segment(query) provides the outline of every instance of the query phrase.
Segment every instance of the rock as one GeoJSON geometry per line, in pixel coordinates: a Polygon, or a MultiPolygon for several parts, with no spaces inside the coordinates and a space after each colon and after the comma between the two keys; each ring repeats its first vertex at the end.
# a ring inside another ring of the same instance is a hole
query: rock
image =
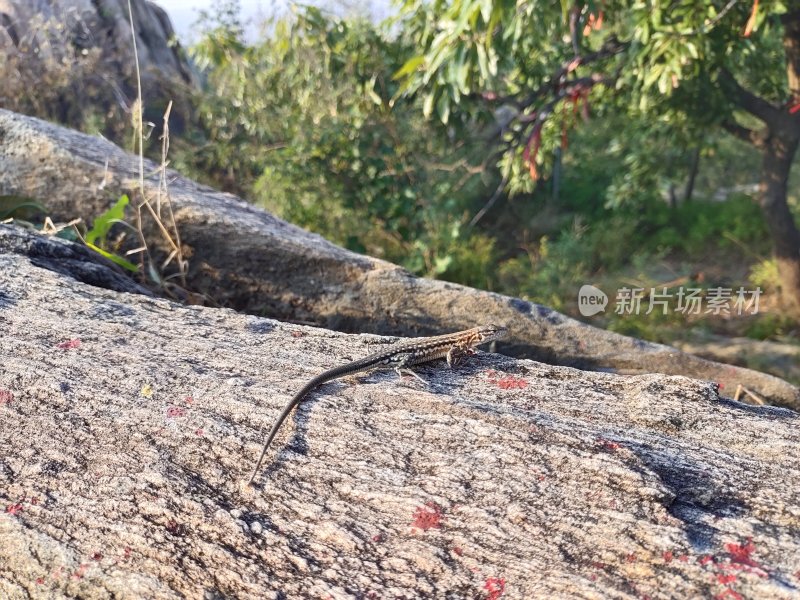
{"type": "MultiPolygon", "coordinates": [[[[4,69],[6,62],[0,63],[0,83],[6,90],[0,90],[0,98],[5,106],[13,105],[19,99],[3,95],[11,90],[25,91],[18,85],[21,70],[41,69],[43,74],[54,77],[52,83],[72,90],[74,98],[67,91],[57,100],[66,104],[59,115],[66,121],[85,107],[67,105],[80,103],[86,87],[97,87],[115,91],[98,97],[106,99],[116,98],[113,104],[122,103],[127,112],[137,96],[136,65],[127,0],[0,0],[0,51],[20,62],[15,68],[4,69]],[[93,74],[84,72],[78,63],[83,59],[99,61],[96,70],[103,69],[102,81],[91,78],[93,74]],[[97,52],[97,56],[89,59],[90,54],[97,52]]],[[[159,124],[168,102],[173,101],[172,122],[173,131],[180,130],[184,121],[190,119],[187,90],[199,85],[199,78],[190,65],[165,12],[154,3],[144,0],[132,0],[133,28],[135,32],[145,110],[145,118],[159,124]]],[[[100,111],[108,111],[110,106],[101,106],[100,111]]]]}
{"type": "Polygon", "coordinates": [[[117,291],[136,293],[153,296],[149,290],[137,284],[112,262],[85,246],[71,243],[57,237],[42,235],[32,230],[0,224],[0,254],[18,254],[28,257],[33,265],[66,275],[87,284],[117,291]]]}
{"type": "Polygon", "coordinates": [[[305,597],[614,598],[800,598],[800,415],[788,409],[745,405],[722,398],[712,383],[658,374],[631,376],[589,372],[481,352],[450,370],[442,361],[416,369],[429,384],[379,371],[326,384],[298,408],[277,439],[254,489],[239,491],[258,454],[264,433],[292,394],[314,374],[392,343],[376,336],[355,336],[100,288],[36,264],[23,253],[0,251],[0,597],[12,600],[31,597],[130,598],[230,598],[305,597]],[[249,533],[234,524],[234,514],[250,522],[249,533]],[[243,387],[225,384],[231,376],[249,383],[243,387]]]}
{"type": "MultiPolygon", "coordinates": [[[[695,377],[716,382],[724,394],[732,396],[740,384],[773,403],[800,408],[800,389],[780,379],[752,370],[702,359],[673,348],[596,329],[541,305],[446,282],[416,278],[394,264],[350,252],[283,221],[232,196],[201,186],[170,170],[167,178],[175,219],[189,264],[186,281],[192,292],[238,310],[295,322],[314,323],[330,329],[408,336],[436,334],[465,329],[484,321],[508,325],[513,335],[498,349],[511,355],[580,368],[639,373],[657,372],[695,377]]],[[[90,222],[125,193],[137,199],[138,159],[106,141],[0,109],[0,194],[32,199],[46,206],[53,219],[65,221],[79,216],[90,222]]],[[[172,252],[154,222],[145,219],[144,234],[158,260],[172,252]]],[[[145,193],[155,199],[159,192],[158,166],[145,160],[145,193]]],[[[259,321],[252,326],[269,329],[269,325],[259,321]]]]}

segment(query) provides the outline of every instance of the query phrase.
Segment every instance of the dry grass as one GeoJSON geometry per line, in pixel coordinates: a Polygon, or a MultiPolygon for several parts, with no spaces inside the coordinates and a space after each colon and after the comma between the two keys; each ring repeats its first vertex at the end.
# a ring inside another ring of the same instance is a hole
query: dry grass
{"type": "Polygon", "coordinates": [[[110,41],[102,41],[90,36],[87,25],[77,11],[67,11],[59,18],[46,19],[41,15],[37,15],[25,24],[14,23],[13,30],[0,30],[0,107],[61,123],[80,129],[104,133],[113,137],[124,129],[131,107],[115,75],[124,67],[110,41]]]}
{"type": "MultiPolygon", "coordinates": [[[[128,18],[131,29],[131,40],[111,39],[94,33],[80,11],[69,9],[49,20],[40,14],[23,23],[17,22],[6,28],[0,28],[0,107],[56,122],[91,133],[99,133],[117,141],[133,138],[130,148],[139,156],[138,187],[130,196],[133,213],[132,227],[117,233],[115,240],[106,240],[110,250],[132,256],[139,267],[139,276],[144,283],[178,300],[195,300],[194,295],[187,291],[188,262],[175,219],[168,185],[169,121],[173,105],[169,100],[163,116],[163,129],[160,140],[159,182],[157,188],[145,185],[144,159],[146,144],[155,125],[145,121],[142,82],[132,6],[128,1],[128,18]],[[126,241],[131,229],[135,232],[138,242],[126,241]],[[131,43],[134,53],[128,52],[124,46],[131,43]],[[129,100],[135,88],[136,100],[129,100]]],[[[47,216],[42,231],[55,235],[70,226],[82,240],[86,228],[78,218],[57,225],[47,216]]]]}
{"type": "Polygon", "coordinates": [[[169,142],[169,117],[173,102],[169,103],[163,117],[162,146],[161,162],[159,169],[159,184],[154,198],[144,187],[144,134],[142,89],[140,68],[131,0],[128,0],[129,22],[131,29],[137,89],[137,108],[134,112],[134,129],[137,137],[139,162],[139,198],[134,201],[135,213],[135,225],[141,243],[140,247],[127,253],[138,254],[141,271],[149,276],[150,280],[171,296],[186,299],[186,276],[188,269],[188,263],[184,255],[168,189],[167,174],[169,142]],[[156,265],[150,245],[144,231],[143,208],[149,213],[169,251],[166,258],[161,265],[156,265]],[[176,271],[168,276],[163,274],[174,260],[176,271]],[[180,284],[170,281],[177,278],[180,284]]]}

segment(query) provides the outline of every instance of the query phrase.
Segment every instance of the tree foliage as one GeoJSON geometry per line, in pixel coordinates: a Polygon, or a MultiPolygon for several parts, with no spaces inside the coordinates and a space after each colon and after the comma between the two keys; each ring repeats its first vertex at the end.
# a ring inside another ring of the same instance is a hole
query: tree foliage
{"type": "MultiPolygon", "coordinates": [[[[582,117],[588,120],[590,106],[601,120],[611,114],[626,114],[634,122],[650,121],[648,136],[669,134],[687,145],[699,146],[707,132],[722,128],[763,151],[762,187],[759,199],[770,230],[782,278],[784,298],[800,315],[800,235],[788,208],[786,182],[800,138],[800,1],[755,3],[715,0],[680,2],[642,2],[587,1],[552,3],[535,0],[405,0],[400,22],[421,50],[397,71],[404,94],[424,96],[424,110],[446,122],[456,110],[478,110],[484,115],[505,116],[495,144],[502,150],[501,164],[511,192],[531,189],[556,148],[566,146],[569,129],[582,117]],[[463,98],[480,98],[481,104],[463,105],[463,98]]],[[[664,165],[663,154],[644,141],[639,152],[632,152],[627,187],[653,183],[652,176],[664,165]]],[[[610,188],[612,201],[626,198],[624,185],[610,188]]]]}
{"type": "Polygon", "coordinates": [[[782,3],[768,3],[755,13],[754,30],[748,38],[742,34],[754,7],[744,2],[568,2],[465,0],[438,1],[406,0],[403,4],[402,27],[412,35],[420,51],[397,72],[404,93],[423,95],[426,112],[447,121],[453,110],[475,109],[492,115],[502,105],[509,120],[498,142],[504,145],[507,173],[530,180],[552,153],[544,151],[562,144],[564,131],[594,113],[601,119],[612,113],[627,113],[633,118],[647,117],[652,128],[667,128],[673,134],[689,140],[733,117],[738,109],[733,72],[755,93],[783,105],[789,98],[777,15],[786,9],[782,3]],[[464,106],[461,99],[478,97],[484,102],[464,106]]]}
{"type": "Polygon", "coordinates": [[[287,219],[310,228],[347,247],[398,262],[418,273],[464,279],[483,285],[485,281],[469,277],[486,269],[472,269],[474,260],[487,262],[491,257],[491,244],[480,236],[468,237],[464,228],[487,185],[496,184],[494,172],[473,161],[478,136],[471,133],[469,120],[445,124],[418,119],[420,109],[416,100],[396,99],[399,85],[392,77],[413,51],[402,36],[391,36],[364,19],[335,19],[314,8],[306,8],[291,17],[271,22],[270,36],[252,47],[242,41],[241,27],[231,15],[217,21],[193,51],[215,93],[204,97],[200,111],[209,141],[194,157],[196,168],[224,165],[239,178],[231,186],[287,219]],[[465,246],[473,247],[475,254],[463,251],[465,246]]]}

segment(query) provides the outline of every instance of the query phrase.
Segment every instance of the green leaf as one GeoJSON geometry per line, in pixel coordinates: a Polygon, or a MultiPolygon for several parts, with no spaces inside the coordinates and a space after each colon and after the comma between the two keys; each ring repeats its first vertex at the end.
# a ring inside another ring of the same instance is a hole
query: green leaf
{"type": "Polygon", "coordinates": [[[448,123],[450,112],[450,100],[448,94],[442,94],[437,103],[437,112],[442,122],[446,124],[448,123]]]}
{"type": "Polygon", "coordinates": [[[426,118],[430,117],[433,111],[433,108],[436,97],[435,92],[430,92],[425,98],[423,104],[423,113],[426,118]]]}
{"type": "Polygon", "coordinates": [[[40,204],[32,200],[11,195],[7,196],[0,196],[0,221],[15,215],[20,216],[38,213],[46,213],[46,209],[40,204]]]}
{"type": "Polygon", "coordinates": [[[138,272],[138,266],[115,254],[109,252],[87,241],[86,245],[93,250],[120,266],[134,273],[138,272]]]}
{"type": "Polygon", "coordinates": [[[124,212],[126,207],[129,203],[129,199],[127,195],[122,195],[114,205],[95,219],[93,225],[92,229],[88,231],[85,237],[86,242],[91,248],[99,240],[105,240],[111,228],[114,224],[124,222],[124,212]]]}
{"type": "Polygon", "coordinates": [[[419,55],[413,57],[406,61],[402,67],[393,75],[392,79],[397,80],[402,78],[412,73],[423,63],[424,59],[424,55],[419,55]]]}
{"type": "Polygon", "coordinates": [[[492,0],[480,0],[480,10],[482,18],[485,24],[490,21],[492,12],[493,4],[492,0]]]}
{"type": "Polygon", "coordinates": [[[453,258],[451,255],[447,255],[443,257],[436,257],[435,260],[434,270],[437,275],[445,272],[450,266],[452,264],[453,258]]]}
{"type": "Polygon", "coordinates": [[[477,44],[476,46],[479,69],[482,77],[484,81],[488,81],[491,77],[488,58],[485,47],[481,44],[477,44]]]}

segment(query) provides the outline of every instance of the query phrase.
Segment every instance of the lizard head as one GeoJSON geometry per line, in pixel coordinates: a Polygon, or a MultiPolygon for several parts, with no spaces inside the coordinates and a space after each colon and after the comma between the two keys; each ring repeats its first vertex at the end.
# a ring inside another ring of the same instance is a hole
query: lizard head
{"type": "Polygon", "coordinates": [[[506,337],[508,331],[507,327],[491,324],[478,328],[477,333],[479,337],[479,344],[485,344],[506,337]]]}

